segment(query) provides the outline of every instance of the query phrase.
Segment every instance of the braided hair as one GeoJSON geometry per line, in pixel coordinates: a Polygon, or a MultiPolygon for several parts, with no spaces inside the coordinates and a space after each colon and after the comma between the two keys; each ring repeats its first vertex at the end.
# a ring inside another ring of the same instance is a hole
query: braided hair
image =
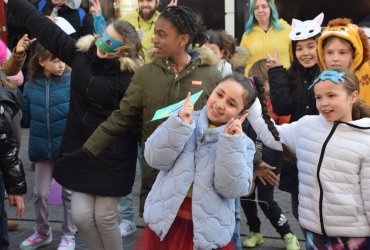
{"type": "Polygon", "coordinates": [[[200,47],[207,41],[207,37],[205,33],[207,29],[198,21],[196,16],[194,12],[190,8],[183,6],[169,6],[160,14],[159,18],[164,18],[168,20],[177,30],[181,34],[186,34],[189,36],[189,40],[185,47],[187,47],[192,44],[193,48],[197,43],[200,47]]]}
{"type": "MultiPolygon", "coordinates": [[[[262,116],[264,120],[267,125],[269,130],[273,136],[276,141],[280,141],[280,137],[279,133],[272,120],[267,107],[267,101],[265,95],[265,91],[263,85],[263,81],[261,77],[259,76],[252,76],[251,79],[253,79],[255,88],[257,93],[257,97],[259,98],[261,104],[262,110],[262,116]]],[[[296,163],[297,160],[295,154],[290,151],[284,143],[282,145],[283,148],[282,155],[287,161],[294,163],[296,163]]]]}

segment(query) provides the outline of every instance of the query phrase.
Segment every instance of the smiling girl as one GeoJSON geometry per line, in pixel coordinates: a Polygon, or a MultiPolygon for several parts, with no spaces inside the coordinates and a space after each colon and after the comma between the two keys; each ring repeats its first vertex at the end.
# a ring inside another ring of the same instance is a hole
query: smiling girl
{"type": "MultiPolygon", "coordinates": [[[[308,88],[313,81],[320,73],[320,68],[318,63],[317,44],[317,40],[321,31],[321,26],[324,16],[322,13],[312,20],[301,21],[296,19],[292,20],[292,30],[289,35],[292,40],[292,46],[294,51],[292,64],[290,68],[286,69],[281,65],[276,53],[274,56],[267,59],[268,75],[270,86],[270,97],[273,109],[278,116],[291,115],[291,123],[306,115],[317,115],[318,111],[315,105],[315,99],[313,93],[308,91],[308,88]]],[[[291,192],[292,208],[293,214],[298,220],[298,175],[296,165],[283,160],[282,163],[279,188],[284,191],[291,192]]]]}
{"type": "Polygon", "coordinates": [[[306,116],[293,123],[276,126],[278,133],[270,134],[261,116],[261,109],[257,100],[249,110],[248,119],[257,133],[265,144],[277,150],[282,150],[282,145],[296,154],[299,177],[299,223],[306,231],[306,249],[370,249],[370,201],[369,197],[370,175],[370,107],[358,99],[359,91],[359,82],[356,76],[352,72],[339,69],[323,71],[313,82],[310,87],[314,91],[316,102],[320,115],[306,116]]]}
{"type": "Polygon", "coordinates": [[[194,112],[194,104],[189,101],[190,94],[178,114],[170,117],[149,137],[145,144],[145,158],[150,166],[160,171],[145,204],[144,219],[148,225],[139,239],[137,249],[233,249],[231,240],[235,226],[235,199],[247,193],[251,188],[253,165],[253,158],[255,150],[254,143],[243,133],[241,125],[247,115],[250,104],[255,98],[255,91],[250,80],[239,74],[234,74],[221,81],[212,93],[202,110],[194,112]]]}

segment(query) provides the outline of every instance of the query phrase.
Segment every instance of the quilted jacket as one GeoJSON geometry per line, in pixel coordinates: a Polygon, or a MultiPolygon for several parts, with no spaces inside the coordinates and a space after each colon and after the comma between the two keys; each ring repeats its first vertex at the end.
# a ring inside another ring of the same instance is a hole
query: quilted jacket
{"type": "MultiPolygon", "coordinates": [[[[370,237],[370,118],[364,118],[347,123],[341,122],[330,122],[320,115],[306,116],[295,122],[277,127],[280,134],[281,142],[286,144],[290,150],[296,154],[299,174],[299,221],[301,226],[308,230],[322,235],[344,237],[370,237]]],[[[265,144],[272,148],[281,150],[281,144],[273,139],[261,116],[261,108],[258,99],[249,110],[248,119],[265,144]]]]}
{"type": "Polygon", "coordinates": [[[30,127],[29,148],[28,154],[30,160],[34,162],[51,158],[57,156],[66,125],[67,117],[69,111],[70,91],[70,73],[66,72],[61,78],[51,77],[50,79],[40,76],[34,80],[26,82],[23,92],[24,102],[22,109],[22,127],[30,127]]]}
{"type": "Polygon", "coordinates": [[[177,116],[172,116],[151,135],[145,145],[145,158],[149,165],[160,171],[150,193],[146,199],[144,211],[144,220],[149,226],[161,239],[165,238],[190,187],[193,183],[192,202],[192,213],[194,228],[194,249],[213,249],[223,247],[231,241],[235,226],[235,198],[242,196],[249,192],[252,180],[253,157],[255,150],[253,142],[245,134],[237,135],[228,135],[224,133],[224,126],[209,129],[206,108],[194,113],[192,124],[185,123],[177,116]]]}

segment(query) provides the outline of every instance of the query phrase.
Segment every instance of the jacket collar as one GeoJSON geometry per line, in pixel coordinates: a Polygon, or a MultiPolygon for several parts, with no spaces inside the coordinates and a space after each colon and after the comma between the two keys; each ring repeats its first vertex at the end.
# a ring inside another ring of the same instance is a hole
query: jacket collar
{"type": "MultiPolygon", "coordinates": [[[[196,62],[197,65],[202,66],[217,66],[218,62],[216,57],[213,51],[208,48],[204,46],[200,47],[196,46],[187,53],[192,57],[192,62],[196,62]]],[[[154,48],[148,50],[147,53],[148,56],[154,60],[152,61],[158,63],[158,61],[171,61],[167,58],[165,59],[156,57],[154,52],[154,48]]]]}

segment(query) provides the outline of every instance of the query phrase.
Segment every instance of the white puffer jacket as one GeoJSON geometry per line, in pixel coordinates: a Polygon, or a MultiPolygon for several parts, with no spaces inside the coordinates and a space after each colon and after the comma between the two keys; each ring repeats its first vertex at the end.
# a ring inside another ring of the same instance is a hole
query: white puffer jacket
{"type": "Polygon", "coordinates": [[[194,229],[194,249],[213,249],[223,247],[231,241],[235,226],[235,198],[242,196],[249,192],[252,180],[253,159],[255,151],[254,143],[243,133],[239,135],[228,135],[224,133],[224,126],[209,129],[206,111],[203,107],[201,111],[194,112],[192,124],[185,124],[178,116],[172,116],[159,127],[155,131],[148,139],[145,144],[145,158],[149,165],[160,170],[156,180],[146,200],[144,210],[144,220],[155,233],[163,240],[166,236],[191,185],[193,184],[192,201],[192,213],[194,229]]]}
{"type": "MultiPolygon", "coordinates": [[[[316,116],[306,116],[294,123],[277,126],[281,138],[281,142],[287,145],[290,150],[296,153],[299,176],[299,222],[302,227],[315,233],[329,236],[356,237],[370,237],[370,118],[365,118],[348,123],[334,122],[329,122],[321,115],[316,116]]],[[[248,118],[256,132],[267,146],[281,150],[281,144],[273,139],[261,115],[261,107],[258,99],[250,108],[248,118]]]]}

